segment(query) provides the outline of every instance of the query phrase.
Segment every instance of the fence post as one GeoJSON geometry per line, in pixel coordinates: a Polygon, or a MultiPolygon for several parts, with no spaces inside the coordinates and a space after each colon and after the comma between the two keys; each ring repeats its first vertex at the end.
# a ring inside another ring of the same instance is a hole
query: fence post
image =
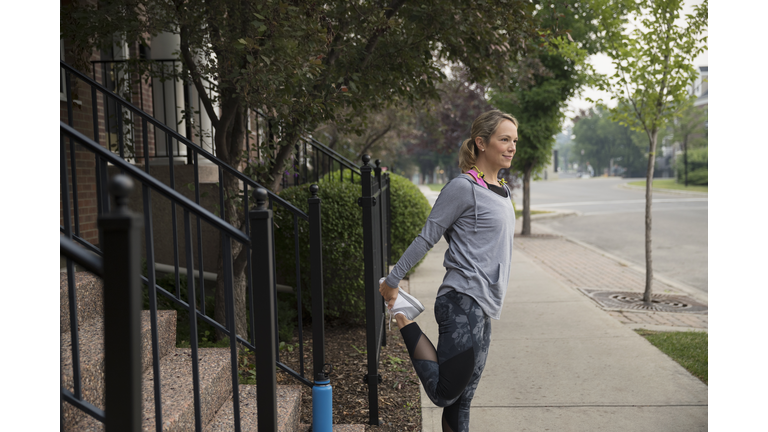
{"type": "Polygon", "coordinates": [[[364,263],[364,283],[366,307],[367,363],[367,373],[364,377],[364,382],[368,385],[369,415],[369,425],[379,425],[378,386],[382,378],[378,373],[378,365],[380,348],[379,331],[383,326],[381,306],[383,302],[378,290],[379,271],[377,271],[380,263],[376,256],[375,245],[375,237],[379,234],[375,232],[376,204],[376,198],[373,191],[372,174],[373,169],[369,164],[371,157],[365,153],[362,158],[364,164],[361,168],[361,174],[362,196],[357,200],[363,211],[364,263]]]}
{"type": "Polygon", "coordinates": [[[313,432],[332,432],[333,427],[332,406],[332,389],[329,378],[330,370],[325,368],[324,306],[323,283],[321,205],[321,200],[318,196],[318,185],[314,184],[309,187],[312,195],[308,200],[309,208],[309,226],[312,308],[313,346],[313,365],[314,385],[312,391],[313,414],[312,427],[313,432]]]}
{"type": "MultiPolygon", "coordinates": [[[[374,171],[377,184],[379,185],[379,205],[376,211],[378,215],[378,232],[374,234],[377,235],[379,239],[378,245],[379,249],[377,256],[380,260],[380,273],[384,276],[388,275],[387,256],[386,252],[387,248],[385,228],[388,203],[383,181],[382,177],[381,160],[376,158],[374,171]]],[[[386,333],[382,333],[381,346],[386,346],[386,333]]],[[[386,314],[386,304],[382,301],[382,314],[386,314]]]]}
{"type": "Polygon", "coordinates": [[[133,181],[126,175],[115,175],[108,186],[114,198],[114,210],[99,217],[98,224],[103,242],[104,260],[104,313],[105,388],[106,392],[105,405],[106,431],[141,431],[142,369],[140,357],[141,293],[141,266],[139,230],[143,227],[141,218],[127,209],[128,197],[133,189],[133,181]]]}
{"type": "Polygon", "coordinates": [[[275,369],[276,359],[275,318],[274,304],[275,300],[273,272],[274,259],[272,246],[273,214],[272,210],[268,209],[268,198],[266,189],[259,187],[254,190],[253,195],[256,206],[249,214],[251,233],[252,261],[251,266],[254,302],[253,312],[255,317],[255,325],[261,335],[255,341],[256,355],[258,432],[264,432],[277,431],[276,373],[275,369]]]}
{"type": "Polygon", "coordinates": [[[386,185],[385,199],[386,205],[385,211],[386,217],[385,229],[386,235],[386,260],[387,266],[385,272],[388,275],[390,271],[389,267],[392,261],[391,251],[392,247],[392,241],[391,237],[392,227],[392,212],[391,189],[391,171],[384,176],[386,185]]]}

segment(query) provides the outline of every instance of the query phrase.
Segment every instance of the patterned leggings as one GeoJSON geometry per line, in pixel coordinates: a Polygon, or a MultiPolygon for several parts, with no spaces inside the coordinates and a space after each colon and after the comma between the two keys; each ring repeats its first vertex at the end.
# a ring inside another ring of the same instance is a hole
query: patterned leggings
{"type": "Polygon", "coordinates": [[[436,298],[434,312],[439,328],[439,335],[437,351],[415,322],[402,328],[401,332],[415,370],[432,402],[439,407],[444,407],[442,418],[442,432],[469,432],[469,423],[470,405],[486,362],[490,342],[491,330],[490,318],[485,314],[473,298],[455,291],[451,291],[436,298]]]}

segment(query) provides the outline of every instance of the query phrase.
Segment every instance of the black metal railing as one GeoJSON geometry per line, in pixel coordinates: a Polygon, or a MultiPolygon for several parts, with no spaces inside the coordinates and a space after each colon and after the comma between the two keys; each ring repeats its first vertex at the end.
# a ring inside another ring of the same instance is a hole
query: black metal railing
{"type": "MultiPolygon", "coordinates": [[[[275,293],[272,224],[271,210],[267,208],[268,193],[264,188],[256,188],[256,208],[248,213],[252,228],[249,238],[239,230],[143,171],[121,159],[65,124],[61,123],[62,142],[61,155],[62,167],[62,201],[67,208],[70,199],[64,142],[67,137],[107,162],[116,166],[141,183],[145,205],[150,197],[150,190],[159,193],[184,209],[184,232],[187,266],[192,269],[191,215],[195,216],[216,227],[221,233],[223,249],[223,264],[226,295],[227,323],[223,326],[204,314],[197,306],[194,272],[187,272],[187,298],[183,299],[154,284],[155,276],[152,264],[148,266],[148,277],[140,277],[144,283],[156,288],[149,291],[152,344],[155,403],[155,421],[160,431],[162,424],[162,396],[160,392],[160,381],[157,312],[157,293],[161,294],[189,313],[190,343],[192,349],[194,401],[196,430],[201,430],[204,425],[201,416],[200,385],[197,328],[198,320],[208,323],[229,337],[230,341],[234,418],[234,430],[240,430],[238,379],[238,343],[256,352],[257,364],[259,423],[266,425],[276,422],[276,410],[275,385],[275,364],[295,375],[299,375],[277,361],[274,297],[275,293]],[[251,276],[255,290],[250,291],[252,315],[262,332],[251,341],[235,334],[234,309],[232,239],[252,250],[251,276]]],[[[74,392],[61,388],[64,399],[98,420],[104,421],[104,411],[83,400],[81,395],[79,349],[76,324],[71,327],[74,386],[74,392]]],[[[322,265],[320,242],[320,203],[315,185],[310,202],[310,247],[313,272],[320,272],[313,266],[322,265]]],[[[325,359],[322,320],[317,320],[312,330],[315,334],[314,353],[315,374],[323,369],[325,359]]],[[[148,261],[150,264],[153,249],[152,211],[143,211],[148,261]]],[[[77,323],[76,312],[77,308],[73,277],[70,277],[70,323],[77,323]]],[[[313,296],[322,300],[322,277],[315,277],[312,283],[313,296]]],[[[65,208],[64,236],[71,237],[70,222],[66,216],[69,209],[65,208]]],[[[322,301],[312,303],[322,316],[322,301]]],[[[303,382],[311,386],[313,382],[301,376],[296,376],[303,382]]],[[[107,252],[90,245],[107,258],[107,252]]],[[[141,276],[136,264],[135,278],[141,276]]],[[[68,268],[73,272],[72,264],[68,262],[68,268]]]]}
{"type": "Polygon", "coordinates": [[[322,178],[343,182],[347,181],[360,184],[361,172],[359,167],[333,150],[311,137],[301,137],[300,142],[295,144],[293,153],[291,157],[291,166],[283,172],[281,182],[282,188],[317,182],[322,178]]]}
{"type": "MultiPolygon", "coordinates": [[[[203,223],[222,234],[222,257],[225,261],[223,278],[225,287],[232,284],[232,238],[243,247],[248,255],[246,262],[247,303],[252,309],[257,302],[254,292],[260,292],[253,278],[253,253],[250,247],[251,219],[249,212],[250,193],[261,186],[253,180],[217,159],[213,154],[200,147],[160,121],[145,113],[112,91],[62,62],[65,77],[68,125],[62,124],[61,160],[62,174],[62,202],[65,219],[61,230],[89,250],[100,253],[100,249],[79,233],[81,224],[78,209],[78,153],[89,153],[94,163],[97,212],[100,216],[110,210],[104,186],[109,169],[129,172],[134,177],[141,173],[141,180],[145,185],[142,191],[142,202],[145,222],[146,274],[142,281],[149,287],[150,309],[156,310],[158,293],[178,307],[191,311],[190,326],[191,334],[196,335],[196,321],[200,320],[229,336],[230,330],[210,317],[206,311],[202,235],[203,223]],[[100,127],[93,127],[93,141],[73,129],[73,110],[72,83],[73,79],[90,88],[93,125],[98,125],[105,117],[105,108],[98,103],[100,97],[112,103],[122,111],[129,112],[140,129],[140,147],[144,161],[152,160],[149,143],[150,128],[165,135],[167,148],[185,147],[194,177],[188,185],[195,199],[189,199],[177,191],[173,151],[168,151],[165,156],[153,159],[167,160],[169,187],[152,177],[150,164],[145,163],[141,169],[127,162],[124,139],[126,132],[122,127],[117,129],[117,152],[106,149],[99,144],[100,127]],[[155,264],[155,239],[157,232],[153,230],[152,198],[151,189],[169,201],[171,223],[168,231],[172,232],[173,270],[175,293],[158,286],[155,264]],[[243,209],[243,225],[238,229],[224,222],[226,208],[223,181],[225,174],[242,183],[242,194],[237,197],[239,205],[234,207],[243,209]],[[217,170],[219,198],[212,209],[205,209],[201,204],[202,191],[200,177],[201,157],[217,170]],[[183,208],[183,230],[186,270],[180,266],[177,208],[183,208]],[[180,289],[182,273],[187,275],[188,299],[182,298],[180,289]],[[192,238],[192,220],[196,226],[196,246],[192,238]],[[194,260],[194,245],[197,253],[197,264],[194,260]],[[74,212],[73,221],[68,217],[74,212]],[[69,147],[65,143],[65,138],[69,140],[69,147]],[[69,208],[70,199],[74,206],[69,208]]],[[[312,225],[311,217],[273,193],[268,191],[269,207],[280,206],[292,214],[296,234],[299,220],[307,221],[312,225]]],[[[255,313],[250,313],[249,335],[230,338],[234,347],[236,342],[257,352],[257,342],[264,340],[263,333],[256,331],[255,313]]],[[[305,385],[312,386],[314,381],[306,376],[303,360],[303,343],[299,343],[299,371],[280,362],[278,350],[275,362],[278,367],[305,385]]],[[[295,288],[299,320],[299,339],[303,341],[301,317],[301,286],[297,280],[295,288]]],[[[151,317],[153,330],[153,352],[157,352],[157,317],[154,312],[151,317]]],[[[161,425],[159,383],[155,382],[156,417],[161,425]]],[[[323,349],[314,349],[315,359],[324,359],[323,349]]],[[[268,339],[277,344],[277,327],[275,323],[273,335],[268,339]]],[[[276,290],[274,276],[267,292],[276,290]]],[[[297,260],[295,264],[298,273],[301,263],[297,260]]],[[[233,368],[238,364],[233,357],[233,368]]],[[[155,376],[159,376],[159,370],[154,370],[155,376]]]]}
{"type": "MultiPolygon", "coordinates": [[[[100,60],[92,61],[91,78],[122,98],[131,102],[170,128],[211,153],[216,154],[213,142],[215,130],[207,113],[203,107],[202,98],[197,89],[187,81],[188,74],[182,61],[172,59],[160,59],[156,60],[141,60],[146,69],[134,68],[135,60],[100,60]]],[[[131,113],[121,109],[117,103],[104,95],[101,101],[104,112],[103,117],[107,148],[114,148],[117,144],[118,126],[122,124],[125,139],[130,147],[134,147],[139,126],[134,123],[131,113]]],[[[170,148],[163,145],[155,146],[150,157],[159,157],[171,154],[175,157],[183,159],[192,155],[187,155],[185,146],[178,143],[170,148]]],[[[151,142],[165,143],[164,132],[153,130],[149,138],[151,142]]],[[[215,100],[212,96],[218,87],[204,79],[203,85],[209,98],[215,100]]],[[[140,161],[144,156],[143,152],[135,152],[132,156],[140,161]]]]}
{"type": "MultiPolygon", "coordinates": [[[[132,188],[132,181],[127,176],[116,176],[109,187],[118,207],[113,211],[98,218],[99,230],[103,239],[103,258],[88,252],[64,235],[60,236],[60,251],[67,259],[67,273],[70,322],[70,334],[76,336],[78,331],[76,288],[74,281],[74,264],[103,278],[105,287],[103,296],[104,310],[111,311],[104,318],[105,388],[109,389],[106,395],[104,411],[83,399],[79,368],[75,368],[74,392],[61,388],[61,404],[60,427],[63,431],[65,426],[63,400],[105,423],[107,431],[141,431],[141,393],[140,330],[141,314],[140,251],[139,231],[142,224],[141,219],[127,209],[126,202],[132,188]]],[[[72,337],[73,354],[78,352],[78,337],[72,337]]]]}
{"type": "Polygon", "coordinates": [[[382,381],[382,377],[379,373],[380,348],[386,345],[385,322],[385,311],[386,305],[379,293],[379,279],[388,275],[391,250],[391,191],[389,173],[383,173],[378,159],[375,168],[369,165],[370,156],[366,154],[362,159],[364,164],[361,168],[362,194],[358,201],[363,210],[364,256],[364,282],[366,310],[367,360],[367,373],[364,377],[364,381],[368,386],[369,414],[369,425],[380,425],[379,416],[378,386],[382,381]]]}

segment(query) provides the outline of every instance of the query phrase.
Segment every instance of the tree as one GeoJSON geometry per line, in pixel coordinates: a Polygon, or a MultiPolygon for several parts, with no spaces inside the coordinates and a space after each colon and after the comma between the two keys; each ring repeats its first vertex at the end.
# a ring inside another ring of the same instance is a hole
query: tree
{"type": "MultiPolygon", "coordinates": [[[[298,137],[327,121],[363,130],[365,114],[399,102],[412,103],[437,97],[436,85],[445,77],[438,64],[447,61],[465,65],[472,81],[507,79],[516,72],[511,61],[518,56],[535,33],[536,21],[531,14],[533,6],[525,0],[491,0],[479,3],[450,0],[435,2],[380,1],[376,0],[318,2],[299,0],[171,0],[100,0],[95,4],[76,0],[62,8],[60,25],[62,37],[71,43],[77,58],[85,58],[95,49],[110,47],[117,40],[133,46],[150,44],[150,37],[163,33],[178,35],[180,42],[178,57],[184,65],[183,76],[195,85],[214,128],[217,157],[231,166],[242,168],[247,110],[259,109],[267,115],[273,137],[258,150],[268,159],[258,181],[277,191],[284,166],[298,137]],[[215,92],[209,96],[204,81],[212,82],[215,92]]],[[[233,250],[237,333],[246,335],[245,294],[246,250],[233,250]]],[[[225,213],[230,224],[241,229],[244,225],[242,212],[236,212],[237,199],[227,199],[225,213]]],[[[227,197],[239,197],[238,181],[226,174],[222,182],[227,197]]],[[[224,323],[224,302],[221,296],[216,302],[215,319],[224,323]]],[[[150,62],[132,62],[137,71],[151,73],[150,62]]],[[[216,294],[224,296],[221,264],[216,294]]]]}
{"type": "Polygon", "coordinates": [[[397,158],[398,152],[402,151],[402,138],[412,130],[413,109],[406,104],[393,105],[378,111],[369,113],[366,119],[366,128],[362,130],[350,130],[332,122],[321,124],[313,133],[314,137],[329,147],[350,160],[359,162],[364,154],[374,154],[389,165],[397,158]]]}
{"type": "Polygon", "coordinates": [[[552,159],[552,148],[564,117],[563,110],[568,99],[576,94],[582,86],[588,82],[592,69],[585,61],[586,57],[602,50],[600,29],[606,35],[615,30],[620,22],[618,18],[625,9],[598,1],[584,1],[574,4],[553,0],[536,2],[537,14],[552,32],[541,34],[542,44],[530,54],[529,62],[533,65],[528,80],[520,80],[492,90],[491,101],[494,106],[515,116],[519,122],[517,151],[512,163],[512,169],[521,173],[523,178],[523,220],[522,235],[531,234],[530,199],[530,183],[534,172],[548,165],[552,159]],[[598,27],[597,22],[601,22],[603,27],[598,27]]]}
{"type": "Polygon", "coordinates": [[[458,152],[463,140],[469,138],[472,121],[481,114],[493,108],[485,98],[486,89],[483,85],[472,83],[467,70],[457,65],[451,68],[451,79],[445,81],[438,86],[440,99],[424,105],[423,109],[414,113],[414,123],[411,134],[407,138],[407,154],[419,165],[423,178],[431,178],[435,169],[440,166],[450,179],[459,174],[458,165],[458,152]]]}
{"type": "Polygon", "coordinates": [[[658,132],[690,105],[688,87],[695,77],[694,59],[706,49],[707,37],[703,35],[707,25],[708,0],[694,7],[694,12],[680,19],[683,0],[639,0],[626,2],[636,24],[633,28],[624,23],[625,32],[615,34],[609,39],[607,52],[616,70],[611,78],[602,81],[600,87],[611,94],[611,98],[620,102],[612,112],[612,118],[646,134],[648,141],[648,160],[646,178],[645,233],[646,279],[643,302],[651,302],[652,281],[653,277],[652,266],[651,232],[652,226],[652,183],[658,132]]]}
{"type": "Polygon", "coordinates": [[[605,168],[611,169],[611,161],[618,162],[630,173],[643,169],[645,158],[642,150],[645,146],[641,132],[635,131],[626,126],[611,120],[609,112],[601,106],[581,113],[574,120],[573,134],[575,135],[574,142],[574,150],[581,165],[588,160],[598,172],[605,168]]]}
{"type": "Polygon", "coordinates": [[[688,187],[688,174],[689,170],[688,157],[688,149],[706,145],[706,130],[705,126],[708,119],[708,112],[706,107],[702,108],[694,107],[692,103],[682,111],[680,117],[674,119],[670,126],[675,141],[681,143],[683,151],[684,185],[688,187]]]}

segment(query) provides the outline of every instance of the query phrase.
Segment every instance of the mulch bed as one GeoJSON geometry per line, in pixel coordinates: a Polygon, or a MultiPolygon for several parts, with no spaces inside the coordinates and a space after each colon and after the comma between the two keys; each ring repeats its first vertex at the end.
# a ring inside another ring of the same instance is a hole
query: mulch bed
{"type": "MultiPolygon", "coordinates": [[[[393,321],[391,330],[387,330],[387,345],[381,349],[379,372],[384,378],[379,387],[379,418],[382,424],[377,426],[368,425],[369,414],[368,405],[368,386],[363,381],[363,376],[367,373],[366,330],[364,325],[353,325],[337,321],[327,321],[325,330],[326,348],[326,361],[334,366],[330,379],[333,389],[333,419],[336,424],[366,424],[366,431],[421,431],[421,415],[420,392],[418,378],[414,371],[398,328],[393,321]]],[[[299,360],[298,337],[296,337],[280,351],[280,361],[299,372],[299,360]]],[[[311,377],[312,365],[312,329],[307,325],[304,329],[304,358],[305,376],[311,377]]],[[[301,423],[311,424],[312,418],[311,388],[302,385],[301,423]]],[[[297,385],[296,380],[281,370],[277,375],[278,384],[297,385]]]]}

